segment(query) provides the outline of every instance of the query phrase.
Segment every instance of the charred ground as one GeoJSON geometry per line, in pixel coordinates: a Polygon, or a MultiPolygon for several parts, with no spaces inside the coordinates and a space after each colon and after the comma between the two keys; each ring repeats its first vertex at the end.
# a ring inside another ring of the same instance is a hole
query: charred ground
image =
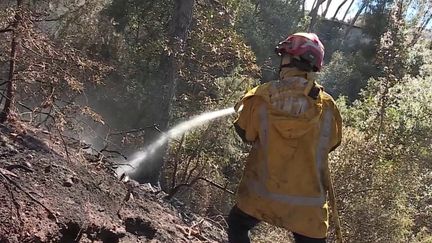
{"type": "Polygon", "coordinates": [[[68,147],[67,154],[64,148],[64,139],[50,137],[50,133],[29,129],[19,131],[2,125],[0,131],[0,242],[216,242],[220,242],[225,237],[223,230],[196,216],[180,211],[164,198],[165,194],[156,190],[148,185],[141,185],[133,182],[121,183],[106,165],[106,161],[82,152],[79,148],[68,147]]]}

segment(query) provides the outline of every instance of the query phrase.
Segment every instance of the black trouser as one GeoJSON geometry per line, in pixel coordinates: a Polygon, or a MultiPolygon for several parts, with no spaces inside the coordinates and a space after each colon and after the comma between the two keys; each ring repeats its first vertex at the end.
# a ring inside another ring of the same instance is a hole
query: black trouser
{"type": "MultiPolygon", "coordinates": [[[[240,210],[236,205],[231,210],[228,219],[228,239],[230,243],[250,243],[249,235],[249,231],[261,221],[253,217],[240,210]]],[[[293,232],[294,237],[296,243],[325,243],[325,238],[320,239],[307,237],[293,232]]]]}

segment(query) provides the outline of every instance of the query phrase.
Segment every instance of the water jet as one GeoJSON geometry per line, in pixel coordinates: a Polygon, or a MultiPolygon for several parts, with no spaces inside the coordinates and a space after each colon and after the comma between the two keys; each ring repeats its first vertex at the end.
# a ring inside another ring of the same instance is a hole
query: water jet
{"type": "Polygon", "coordinates": [[[207,123],[215,119],[229,115],[235,112],[234,108],[229,108],[208,112],[195,116],[188,120],[180,123],[175,126],[166,132],[162,133],[155,141],[139,152],[132,156],[133,159],[126,164],[119,167],[116,172],[119,176],[125,175],[129,176],[133,174],[139,170],[139,169],[145,162],[156,154],[161,147],[171,139],[177,138],[192,129],[207,123]]]}

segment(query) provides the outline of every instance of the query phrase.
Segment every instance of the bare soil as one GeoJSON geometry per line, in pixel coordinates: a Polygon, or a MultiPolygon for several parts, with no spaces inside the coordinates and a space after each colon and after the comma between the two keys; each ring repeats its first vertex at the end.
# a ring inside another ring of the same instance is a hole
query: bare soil
{"type": "Polygon", "coordinates": [[[17,129],[0,125],[0,242],[107,242],[223,242],[226,236],[222,228],[192,214],[180,211],[164,198],[165,194],[148,185],[141,185],[135,182],[120,182],[105,164],[105,160],[91,159],[92,155],[83,155],[81,150],[71,147],[65,150],[66,138],[53,138],[49,133],[27,128],[24,132],[16,132],[17,129]]]}

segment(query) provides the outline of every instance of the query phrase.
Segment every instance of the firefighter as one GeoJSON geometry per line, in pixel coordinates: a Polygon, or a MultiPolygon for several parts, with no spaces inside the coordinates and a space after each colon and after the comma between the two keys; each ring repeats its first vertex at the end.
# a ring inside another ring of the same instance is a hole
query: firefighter
{"type": "Polygon", "coordinates": [[[323,91],[323,87],[315,83],[316,75],[322,68],[324,53],[324,47],[315,33],[295,33],[277,45],[276,52],[281,58],[279,80],[271,81],[256,87],[247,93],[235,107],[239,115],[234,126],[242,140],[252,145],[237,194],[237,200],[228,217],[228,234],[229,242],[236,243],[250,242],[249,231],[261,221],[285,228],[293,233],[296,243],[313,242],[320,243],[325,241],[328,228],[328,193],[331,188],[331,183],[328,165],[328,154],[340,145],[342,121],[339,111],[330,95],[323,91]]]}

